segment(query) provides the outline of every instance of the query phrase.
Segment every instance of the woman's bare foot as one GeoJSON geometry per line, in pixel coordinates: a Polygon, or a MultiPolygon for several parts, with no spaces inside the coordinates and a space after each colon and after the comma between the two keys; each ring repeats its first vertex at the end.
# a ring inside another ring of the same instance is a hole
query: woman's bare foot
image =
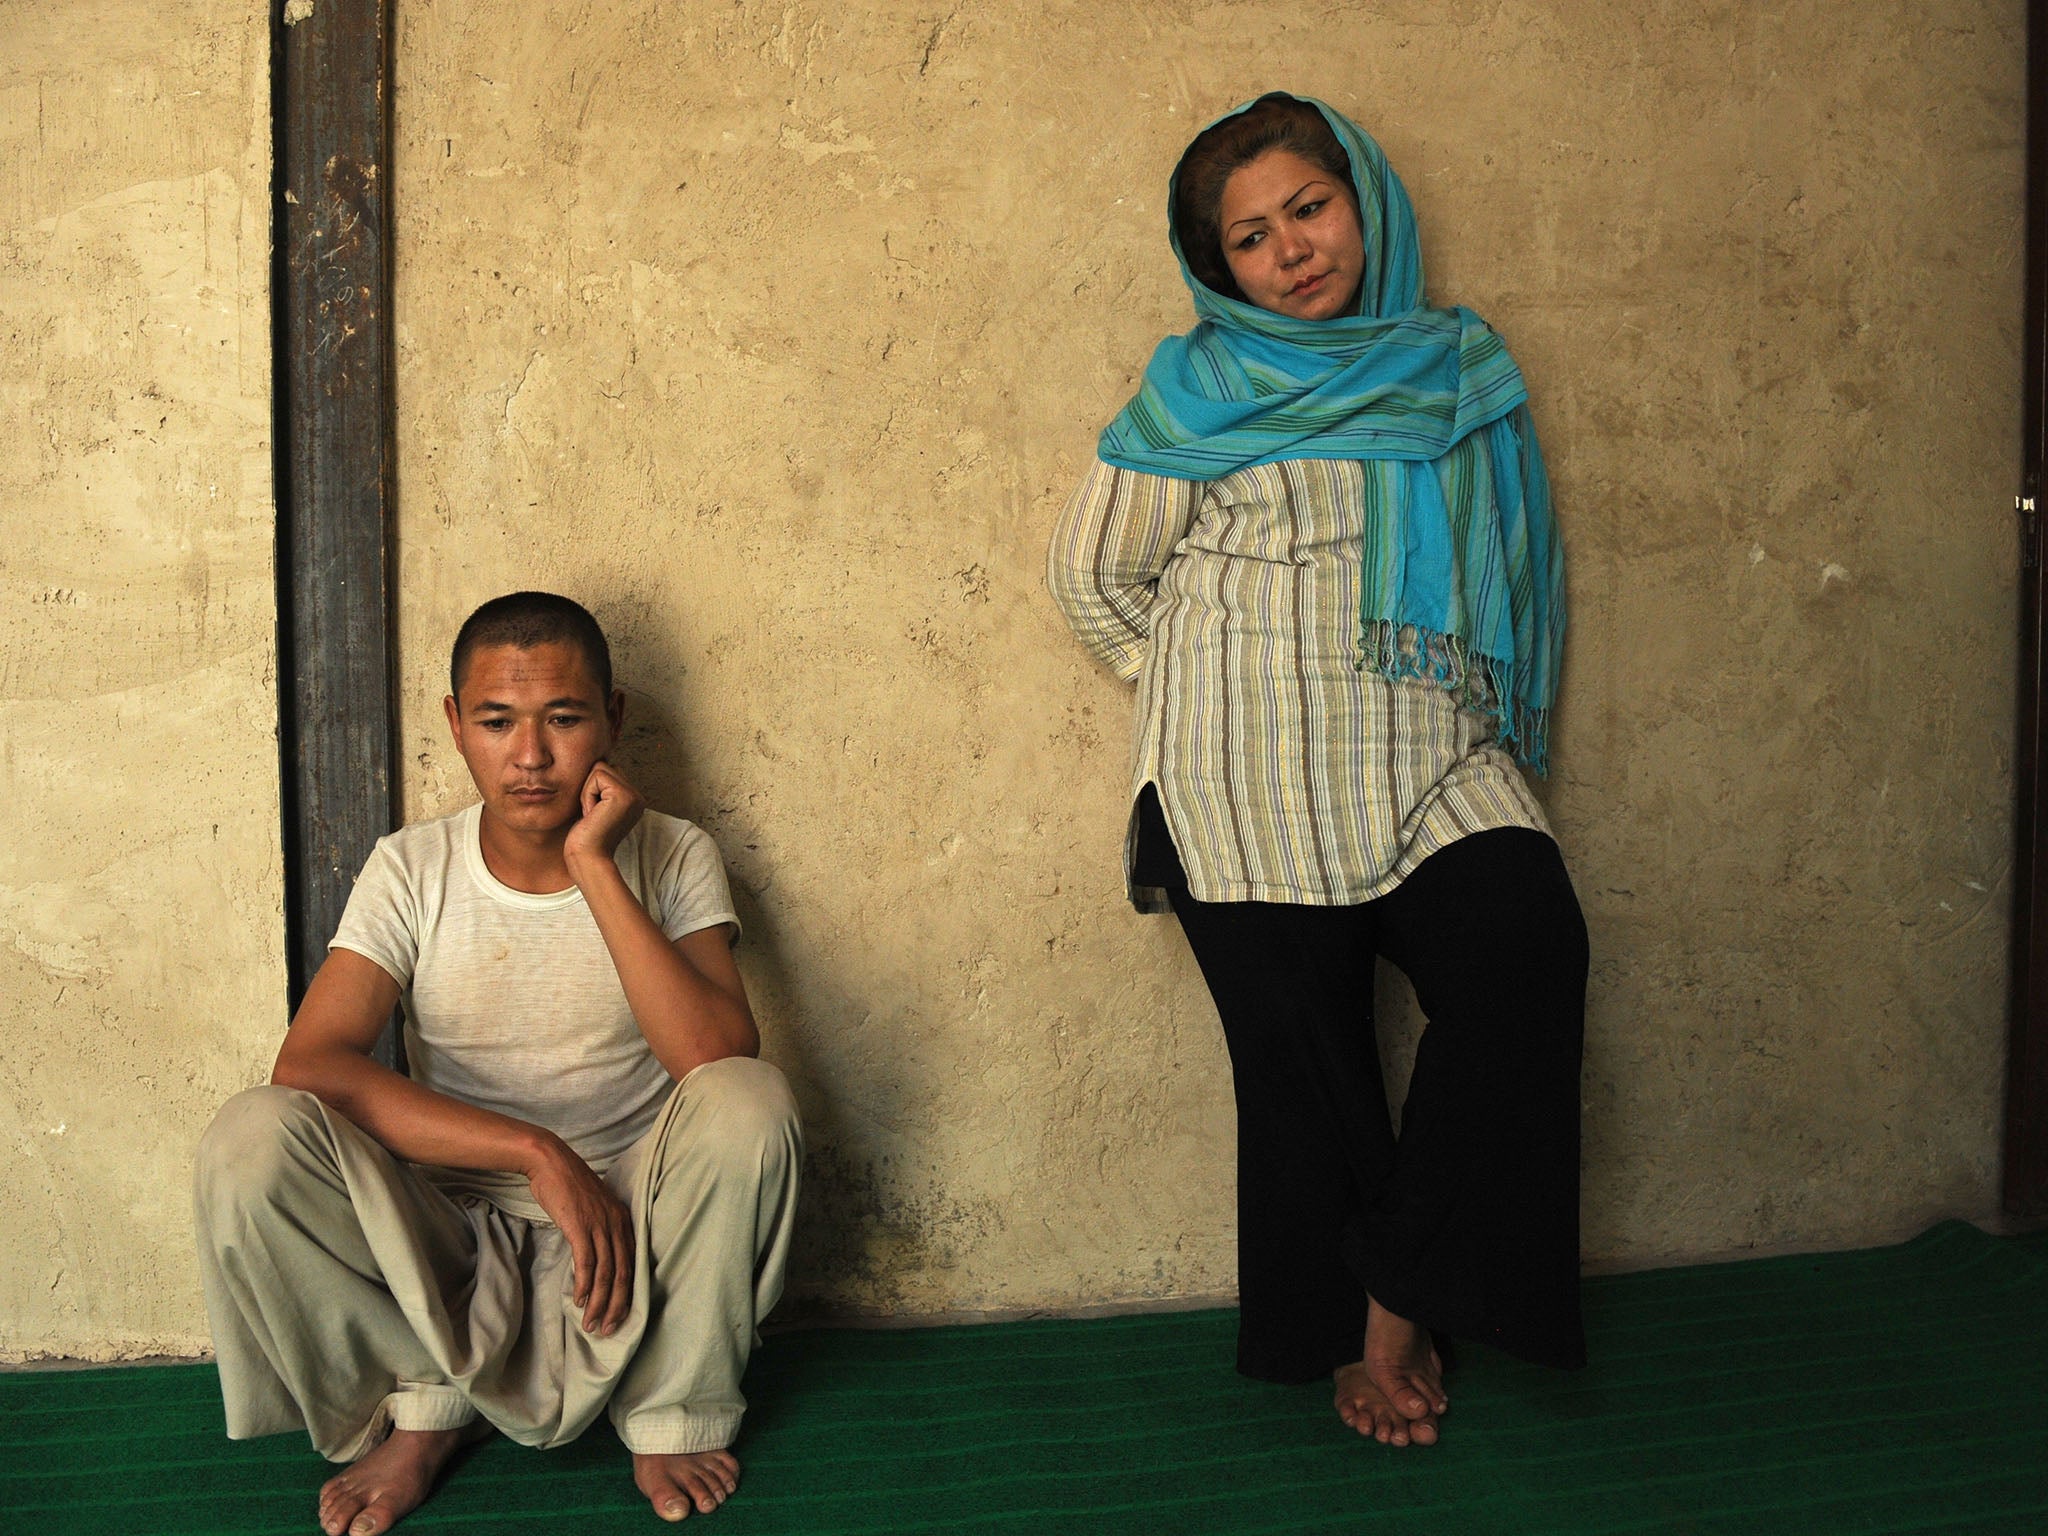
{"type": "Polygon", "coordinates": [[[635,1483],[649,1499],[656,1515],[673,1523],[687,1518],[693,1506],[700,1513],[711,1513],[736,1490],[740,1465],[727,1450],[688,1454],[633,1454],[635,1483]]]}
{"type": "Polygon", "coordinates": [[[323,1486],[318,1503],[319,1523],[326,1536],[379,1536],[420,1505],[432,1491],[436,1478],[462,1440],[462,1429],[427,1431],[393,1430],[384,1441],[323,1486]]]}
{"type": "Polygon", "coordinates": [[[1443,1388],[1441,1362],[1426,1327],[1393,1314],[1372,1299],[1369,1304],[1363,1359],[1340,1367],[1334,1374],[1337,1411],[1344,1422],[1359,1433],[1393,1446],[1430,1445],[1438,1440],[1437,1419],[1449,1409],[1443,1388]]]}

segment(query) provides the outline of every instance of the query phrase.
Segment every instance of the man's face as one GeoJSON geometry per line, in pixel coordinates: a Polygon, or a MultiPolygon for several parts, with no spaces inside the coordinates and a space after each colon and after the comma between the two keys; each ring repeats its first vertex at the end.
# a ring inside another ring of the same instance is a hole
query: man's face
{"type": "Polygon", "coordinates": [[[580,648],[564,643],[545,643],[527,650],[507,645],[478,647],[471,655],[459,696],[444,700],[453,738],[482,796],[485,812],[509,830],[537,834],[564,832],[580,815],[580,791],[593,765],[609,753],[620,722],[620,699],[603,699],[580,648]]]}

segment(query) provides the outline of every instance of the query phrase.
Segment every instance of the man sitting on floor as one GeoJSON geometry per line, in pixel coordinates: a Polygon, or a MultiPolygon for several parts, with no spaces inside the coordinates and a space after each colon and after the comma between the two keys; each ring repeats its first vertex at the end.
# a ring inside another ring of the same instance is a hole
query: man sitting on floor
{"type": "Polygon", "coordinates": [[[278,1054],[271,1084],[231,1099],[202,1140],[197,1173],[198,1241],[231,1438],[305,1428],[322,1455],[353,1464],[322,1488],[318,1520],[328,1536],[377,1536],[423,1501],[457,1444],[493,1426],[520,1443],[551,1448],[576,1438],[606,1406],[656,1513],[671,1521],[714,1509],[736,1488],[740,1381],[760,1320],[779,1295],[794,1212],[801,1132],[781,1074],[755,1058],[759,1039],[732,951],[738,928],[717,850],[699,827],[650,811],[608,759],[624,714],[602,631],[583,607],[547,593],[518,593],[482,605],[455,642],[447,719],[482,803],[380,840],[278,1054]],[[410,1078],[376,1064],[369,1052],[401,1002],[410,1078]]]}

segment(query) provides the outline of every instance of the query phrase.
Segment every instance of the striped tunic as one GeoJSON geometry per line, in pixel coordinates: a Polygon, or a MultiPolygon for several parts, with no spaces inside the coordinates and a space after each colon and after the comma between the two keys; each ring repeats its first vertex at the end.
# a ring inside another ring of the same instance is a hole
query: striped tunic
{"type": "MultiPolygon", "coordinates": [[[[1431,853],[1471,833],[1505,826],[1550,831],[1511,757],[1495,743],[1493,722],[1433,684],[1388,679],[1356,667],[1364,506],[1363,470],[1357,461],[1297,460],[1245,469],[1208,483],[1155,476],[1097,462],[1064,509],[1050,548],[1047,577],[1053,596],[1079,637],[1118,677],[1137,685],[1131,796],[1154,784],[1192,893],[1199,900],[1338,905],[1368,901],[1390,891],[1431,853]]],[[[1136,816],[1132,814],[1125,847],[1126,887],[1140,911],[1165,910],[1164,893],[1135,883],[1136,816]]]]}

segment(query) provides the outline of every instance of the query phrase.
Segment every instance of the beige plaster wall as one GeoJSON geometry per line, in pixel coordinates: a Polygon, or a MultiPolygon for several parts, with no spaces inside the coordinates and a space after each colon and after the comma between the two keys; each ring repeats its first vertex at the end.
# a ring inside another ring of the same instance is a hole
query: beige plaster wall
{"type": "MultiPolygon", "coordinates": [[[[798,1310],[949,1311],[1218,1295],[1230,1287],[1229,1092],[1208,1003],[1170,923],[1129,914],[1116,881],[1128,698],[1071,644],[1039,584],[1045,531],[1157,336],[1187,319],[1161,235],[1163,174],[1195,124],[1274,83],[1322,94],[1377,130],[1417,200],[1435,292],[1494,318],[1529,369],[1573,558],[1574,629],[1549,802],[1585,898],[1597,952],[1587,1071],[1587,1245],[1595,1263],[1878,1240],[1993,1205],[2010,774],[2022,7],[2001,3],[1781,5],[1241,4],[514,6],[398,6],[402,663],[411,814],[467,797],[433,712],[447,635],[474,600],[522,583],[576,592],[611,625],[635,716],[626,762],[662,802],[720,836],[751,933],[744,959],[770,1038],[811,1114],[813,1179],[795,1290],[798,1310]]],[[[0,745],[9,836],[0,842],[0,1358],[193,1351],[205,1343],[184,1216],[188,1149],[215,1103],[262,1074],[283,1019],[270,552],[265,19],[249,5],[0,2],[0,745]]],[[[1389,983],[1397,1058],[1415,1023],[1389,983]]]]}
{"type": "Polygon", "coordinates": [[[1434,295],[1476,306],[1506,333],[1530,376],[1571,551],[1574,622],[1549,801],[1588,910],[1596,952],[1587,1073],[1586,1252],[1595,1264],[1874,1241],[1994,1207],[2009,825],[2023,12],[2016,0],[1809,4],[1230,3],[500,4],[398,8],[402,645],[409,812],[443,811],[469,796],[436,714],[446,640],[474,601],[525,584],[582,596],[612,628],[637,724],[627,762],[658,798],[719,836],[749,925],[748,979],[812,1120],[812,1182],[795,1292],[809,1308],[1002,1309],[1220,1293],[1231,1286],[1231,1113],[1212,1012],[1171,922],[1131,915],[1118,888],[1128,697],[1072,644],[1040,585],[1048,526],[1159,335],[1189,320],[1163,238],[1163,176],[1193,128],[1275,84],[1323,95],[1377,131],[1418,204],[1434,295]]]}
{"type": "Polygon", "coordinates": [[[214,1106],[262,1076],[285,1018],[274,677],[268,301],[268,31],[263,7],[232,0],[0,3],[0,805],[0,1327],[0,1359],[196,1352],[207,1344],[189,1221],[189,1151],[214,1106]]]}

